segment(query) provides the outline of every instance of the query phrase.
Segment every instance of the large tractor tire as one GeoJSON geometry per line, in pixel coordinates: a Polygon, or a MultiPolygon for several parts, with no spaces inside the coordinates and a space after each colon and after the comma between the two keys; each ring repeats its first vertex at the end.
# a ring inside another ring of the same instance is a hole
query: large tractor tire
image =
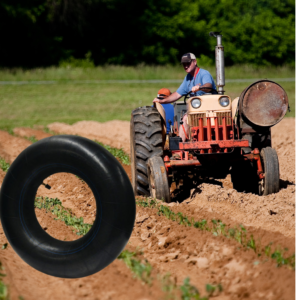
{"type": "Polygon", "coordinates": [[[270,147],[266,147],[261,150],[261,157],[262,165],[265,177],[261,180],[259,187],[259,194],[262,195],[268,195],[270,194],[279,192],[280,184],[279,164],[277,155],[276,150],[270,147]]]}
{"type": "Polygon", "coordinates": [[[169,203],[171,199],[170,196],[170,191],[167,172],[163,161],[161,157],[157,156],[153,157],[148,160],[148,170],[149,186],[151,197],[162,200],[168,203],[169,203]]]}
{"type": "Polygon", "coordinates": [[[231,179],[233,186],[233,188],[239,192],[258,194],[259,193],[258,186],[258,181],[259,179],[257,174],[257,170],[256,166],[252,163],[248,161],[241,161],[237,163],[236,163],[232,166],[231,173],[231,179]]]}
{"type": "Polygon", "coordinates": [[[131,166],[132,184],[135,195],[150,196],[147,166],[148,159],[155,156],[163,156],[162,126],[161,117],[156,108],[146,106],[144,107],[139,107],[132,112],[131,119],[130,134],[131,156],[131,166]]]}

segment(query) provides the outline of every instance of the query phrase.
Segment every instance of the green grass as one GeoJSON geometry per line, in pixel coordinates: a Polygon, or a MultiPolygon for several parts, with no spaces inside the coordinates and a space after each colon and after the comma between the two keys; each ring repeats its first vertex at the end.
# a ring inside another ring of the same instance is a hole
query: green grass
{"type": "MultiPolygon", "coordinates": [[[[40,68],[28,70],[16,69],[0,69],[0,81],[33,81],[56,80],[60,81],[75,80],[130,80],[134,79],[138,80],[167,79],[182,79],[184,74],[183,69],[179,63],[175,66],[151,66],[142,64],[136,67],[107,65],[107,66],[91,68],[61,67],[40,68]]],[[[287,66],[279,67],[260,67],[247,65],[226,67],[226,78],[234,79],[247,78],[286,78],[295,77],[295,69],[287,66]]],[[[215,78],[215,66],[205,66],[201,65],[200,67],[209,71],[215,78]]]]}
{"type": "MultiPolygon", "coordinates": [[[[81,69],[50,68],[26,71],[18,70],[0,70],[0,80],[59,80],[58,84],[48,85],[0,85],[0,100],[1,104],[0,117],[0,128],[7,129],[22,126],[46,125],[53,122],[64,122],[70,124],[83,120],[92,120],[103,122],[116,119],[129,121],[132,109],[144,105],[152,105],[152,101],[160,88],[166,87],[173,91],[177,90],[179,83],[134,83],[127,84],[121,83],[76,83],[67,80],[134,79],[178,79],[183,80],[185,73],[180,66],[176,67],[152,67],[148,66],[132,67],[110,66],[105,68],[81,69]]],[[[226,78],[276,78],[295,77],[295,70],[285,67],[279,68],[264,68],[258,69],[248,66],[226,68],[226,78]]],[[[290,117],[295,117],[295,82],[279,82],[287,92],[292,111],[286,115],[290,117]]],[[[233,98],[240,95],[244,88],[252,82],[238,83],[228,82],[225,87],[226,93],[233,98]]],[[[214,67],[209,68],[215,78],[214,67]]]]}
{"type": "Polygon", "coordinates": [[[220,220],[211,220],[212,225],[209,227],[207,220],[195,221],[194,218],[190,218],[180,212],[176,213],[167,206],[163,205],[155,199],[149,198],[144,199],[139,197],[136,201],[137,205],[143,207],[147,207],[157,209],[157,214],[165,216],[168,220],[174,221],[181,225],[189,227],[194,227],[200,230],[211,232],[215,236],[224,236],[228,238],[232,239],[236,241],[244,247],[252,250],[259,256],[264,255],[276,261],[277,267],[285,265],[294,270],[295,270],[295,254],[288,257],[284,257],[284,253],[287,249],[281,250],[283,249],[279,246],[271,248],[272,243],[264,247],[257,245],[257,243],[253,236],[248,237],[247,231],[243,225],[233,228],[229,228],[220,220]]]}

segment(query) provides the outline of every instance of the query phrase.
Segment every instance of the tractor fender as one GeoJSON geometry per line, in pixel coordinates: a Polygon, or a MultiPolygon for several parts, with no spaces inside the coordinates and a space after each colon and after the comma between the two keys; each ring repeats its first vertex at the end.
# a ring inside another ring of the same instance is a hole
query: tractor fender
{"type": "Polygon", "coordinates": [[[43,139],[26,148],[15,160],[10,167],[4,179],[0,193],[0,215],[3,228],[9,243],[18,255],[32,267],[46,274],[63,278],[78,278],[94,274],[104,268],[117,258],[128,242],[134,225],[136,208],[134,194],[128,177],[121,165],[112,154],[96,143],[83,137],[67,135],[61,135],[43,139]],[[48,176],[62,172],[72,173],[85,181],[91,189],[95,197],[97,209],[94,223],[86,235],[74,241],[63,241],[53,238],[42,228],[37,219],[35,212],[34,203],[37,190],[48,176]]]}
{"type": "Polygon", "coordinates": [[[156,102],[154,102],[154,106],[158,111],[161,116],[162,120],[163,133],[166,134],[166,115],[165,111],[163,107],[160,103],[156,102]]]}
{"type": "Polygon", "coordinates": [[[161,117],[162,123],[162,135],[163,145],[165,144],[167,131],[166,124],[166,115],[165,111],[163,107],[160,103],[156,102],[154,102],[154,106],[158,111],[161,117]]]}
{"type": "Polygon", "coordinates": [[[232,120],[233,118],[235,125],[237,122],[237,118],[236,114],[237,112],[239,100],[239,97],[236,97],[232,102],[232,120]]]}

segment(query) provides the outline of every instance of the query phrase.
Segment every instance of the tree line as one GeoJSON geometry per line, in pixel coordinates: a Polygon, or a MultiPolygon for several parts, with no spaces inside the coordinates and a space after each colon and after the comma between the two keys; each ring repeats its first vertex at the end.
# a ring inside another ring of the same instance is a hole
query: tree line
{"type": "Polygon", "coordinates": [[[74,58],[87,58],[96,65],[113,64],[134,65],[142,63],[151,64],[177,64],[182,54],[192,51],[203,64],[212,64],[214,60],[214,48],[217,41],[207,34],[211,31],[222,31],[226,65],[241,64],[268,65],[295,65],[295,1],[291,0],[143,0],[137,1],[121,0],[0,0],[0,67],[40,67],[58,64],[62,61],[74,58]]]}

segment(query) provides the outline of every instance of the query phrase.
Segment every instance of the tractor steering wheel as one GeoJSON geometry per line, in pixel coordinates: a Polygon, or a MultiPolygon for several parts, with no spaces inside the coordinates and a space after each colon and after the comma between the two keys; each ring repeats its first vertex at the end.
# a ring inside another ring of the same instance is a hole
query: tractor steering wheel
{"type": "MultiPolygon", "coordinates": [[[[216,92],[213,94],[218,94],[217,90],[211,87],[201,87],[200,91],[201,90],[204,89],[208,89],[212,91],[212,92],[216,92]]],[[[191,93],[194,93],[191,91],[186,94],[182,96],[184,96],[184,102],[186,105],[186,100],[191,93]]]]}
{"type": "Polygon", "coordinates": [[[186,106],[186,100],[191,93],[194,93],[191,91],[186,94],[182,96],[184,96],[184,103],[186,106]]]}

